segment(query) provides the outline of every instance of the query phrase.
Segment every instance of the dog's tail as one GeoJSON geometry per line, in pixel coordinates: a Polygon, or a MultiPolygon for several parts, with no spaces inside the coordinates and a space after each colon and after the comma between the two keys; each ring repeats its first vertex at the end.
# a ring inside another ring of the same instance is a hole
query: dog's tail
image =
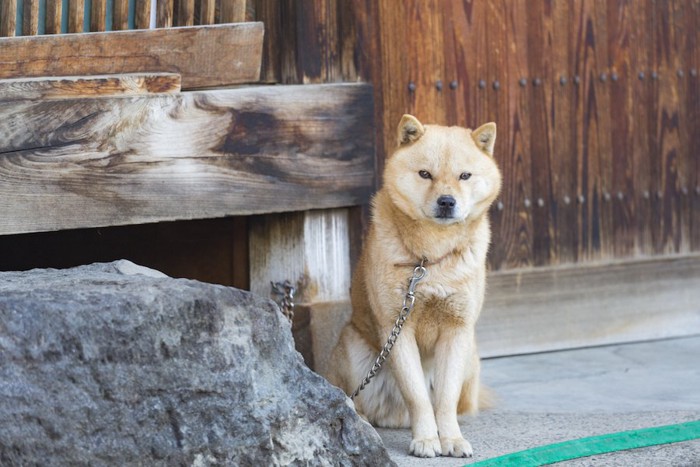
{"type": "Polygon", "coordinates": [[[461,415],[465,414],[474,415],[481,410],[485,410],[495,407],[497,398],[494,391],[490,388],[477,382],[478,387],[473,387],[474,382],[467,382],[463,385],[459,401],[457,413],[461,415]]]}

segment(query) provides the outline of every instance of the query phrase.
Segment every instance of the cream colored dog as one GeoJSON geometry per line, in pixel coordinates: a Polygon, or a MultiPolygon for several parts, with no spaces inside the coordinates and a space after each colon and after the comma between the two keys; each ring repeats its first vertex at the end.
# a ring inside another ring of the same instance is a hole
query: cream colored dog
{"type": "Polygon", "coordinates": [[[480,387],[480,364],[475,341],[475,325],[484,301],[487,251],[490,243],[489,207],[499,194],[502,179],[493,157],[497,126],[490,122],[475,130],[421,124],[414,116],[404,115],[398,127],[398,146],[387,162],[382,187],[373,199],[371,225],[352,284],[353,317],[343,330],[330,361],[329,380],[350,394],[357,388],[388,338],[400,309],[414,266],[426,257],[427,276],[417,284],[415,305],[383,369],[354,400],[358,412],[377,427],[412,427],[411,454],[421,457],[444,455],[463,457],[472,456],[472,446],[463,437],[458,424],[458,414],[474,413],[479,409],[480,387]]]}

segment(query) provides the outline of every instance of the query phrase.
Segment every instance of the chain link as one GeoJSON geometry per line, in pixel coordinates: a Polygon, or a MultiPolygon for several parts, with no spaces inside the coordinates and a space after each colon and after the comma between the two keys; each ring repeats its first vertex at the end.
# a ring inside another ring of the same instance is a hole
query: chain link
{"type": "Polygon", "coordinates": [[[352,400],[361,392],[378,373],[389,355],[400,333],[405,322],[413,309],[415,302],[415,289],[418,282],[425,277],[427,270],[424,265],[428,260],[424,257],[419,265],[415,267],[412,275],[409,281],[408,289],[403,299],[402,307],[387,341],[381,350],[374,363],[361,383],[357,388],[350,396],[352,400]]]}
{"type": "Polygon", "coordinates": [[[285,280],[284,283],[278,282],[271,282],[272,292],[281,297],[280,308],[285,317],[292,323],[294,318],[294,306],[295,308],[294,299],[295,289],[289,280],[285,280]]]}

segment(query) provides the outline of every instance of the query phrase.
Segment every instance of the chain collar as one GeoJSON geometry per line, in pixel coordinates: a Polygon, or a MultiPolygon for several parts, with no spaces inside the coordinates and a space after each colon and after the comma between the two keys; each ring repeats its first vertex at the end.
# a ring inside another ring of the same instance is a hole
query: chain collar
{"type": "Polygon", "coordinates": [[[353,399],[369,384],[370,380],[376,376],[389,355],[399,335],[406,320],[413,309],[415,302],[415,289],[419,281],[423,279],[427,274],[427,270],[425,266],[428,262],[427,258],[423,257],[419,264],[414,267],[413,273],[409,280],[408,289],[403,299],[403,304],[389,337],[376,359],[373,365],[361,383],[357,388],[349,397],[353,399]]]}

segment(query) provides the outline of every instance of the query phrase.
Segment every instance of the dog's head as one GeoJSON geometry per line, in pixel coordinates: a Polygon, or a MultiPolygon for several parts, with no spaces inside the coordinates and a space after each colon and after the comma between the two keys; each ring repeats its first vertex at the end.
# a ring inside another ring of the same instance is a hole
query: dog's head
{"type": "Polygon", "coordinates": [[[398,127],[398,146],[387,162],[384,174],[384,185],[396,206],[413,219],[430,220],[439,224],[452,224],[475,219],[483,215],[498,195],[501,187],[501,176],[493,157],[496,129],[495,123],[487,123],[474,130],[458,127],[447,127],[435,125],[424,125],[411,115],[404,115],[398,127]]]}

